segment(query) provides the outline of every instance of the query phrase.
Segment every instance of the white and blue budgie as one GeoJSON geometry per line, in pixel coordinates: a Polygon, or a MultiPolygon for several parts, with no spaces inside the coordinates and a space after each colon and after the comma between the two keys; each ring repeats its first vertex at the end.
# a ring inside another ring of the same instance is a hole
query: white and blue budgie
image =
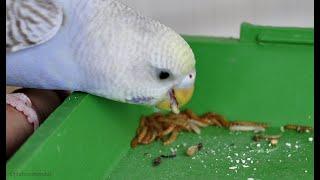
{"type": "Polygon", "coordinates": [[[106,98],[127,103],[147,105],[169,110],[178,113],[180,107],[189,101],[193,92],[196,73],[194,53],[184,39],[171,29],[156,21],[140,14],[118,0],[6,0],[6,79],[7,85],[46,89],[54,89],[85,92],[106,98]]]}

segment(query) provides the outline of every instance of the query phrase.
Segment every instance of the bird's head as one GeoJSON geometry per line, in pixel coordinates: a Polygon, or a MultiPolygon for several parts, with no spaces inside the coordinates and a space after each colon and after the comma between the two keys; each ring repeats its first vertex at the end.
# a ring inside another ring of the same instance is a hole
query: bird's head
{"type": "Polygon", "coordinates": [[[96,36],[98,37],[91,47],[90,52],[100,56],[95,63],[100,65],[95,66],[96,70],[90,74],[95,74],[95,79],[89,79],[90,83],[99,77],[94,86],[91,91],[87,91],[100,96],[119,101],[134,104],[138,104],[157,107],[159,109],[172,111],[178,113],[180,107],[186,104],[191,98],[193,94],[196,75],[195,62],[195,57],[188,43],[178,34],[168,27],[155,20],[140,15],[131,9],[121,4],[120,5],[124,7],[115,16],[113,21],[106,25],[104,32],[104,36],[96,36]],[[104,42],[100,46],[96,46],[98,42],[104,42]],[[97,49],[103,47],[98,52],[97,49]],[[108,27],[110,23],[112,28],[108,27]],[[100,83],[102,81],[107,83],[100,83]]]}
{"type": "Polygon", "coordinates": [[[177,34],[171,31],[168,35],[166,42],[164,42],[162,52],[156,53],[154,54],[163,54],[163,57],[156,57],[151,60],[155,73],[157,84],[163,84],[164,87],[157,99],[156,106],[157,108],[165,110],[170,110],[175,113],[179,113],[179,108],[189,102],[193,94],[194,90],[194,85],[196,76],[195,61],[194,55],[191,49],[187,43],[177,34]],[[164,58],[161,60],[159,59],[164,58]]]}
{"type": "Polygon", "coordinates": [[[191,98],[193,94],[196,75],[195,62],[195,57],[190,47],[182,37],[169,28],[160,25],[159,24],[161,31],[151,32],[146,32],[141,38],[146,40],[140,42],[135,53],[139,55],[137,57],[125,71],[130,81],[126,82],[127,92],[126,102],[137,104],[143,104],[156,107],[163,110],[170,110],[176,113],[179,113],[179,108],[187,103],[191,98]]]}

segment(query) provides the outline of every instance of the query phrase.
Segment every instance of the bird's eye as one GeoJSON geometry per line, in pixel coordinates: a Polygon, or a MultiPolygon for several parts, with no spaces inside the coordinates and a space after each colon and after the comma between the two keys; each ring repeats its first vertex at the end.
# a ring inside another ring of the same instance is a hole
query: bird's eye
{"type": "Polygon", "coordinates": [[[161,71],[159,74],[159,79],[163,80],[169,78],[170,74],[169,73],[165,71],[161,71]]]}

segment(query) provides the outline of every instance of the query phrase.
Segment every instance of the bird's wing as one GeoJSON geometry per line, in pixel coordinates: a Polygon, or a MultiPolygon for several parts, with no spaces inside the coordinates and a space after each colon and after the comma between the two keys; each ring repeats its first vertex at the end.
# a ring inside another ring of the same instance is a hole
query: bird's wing
{"type": "Polygon", "coordinates": [[[57,33],[61,26],[63,21],[63,12],[62,8],[56,3],[52,0],[6,0],[6,52],[8,53],[13,52],[31,47],[36,46],[45,42],[49,40],[57,33]]]}

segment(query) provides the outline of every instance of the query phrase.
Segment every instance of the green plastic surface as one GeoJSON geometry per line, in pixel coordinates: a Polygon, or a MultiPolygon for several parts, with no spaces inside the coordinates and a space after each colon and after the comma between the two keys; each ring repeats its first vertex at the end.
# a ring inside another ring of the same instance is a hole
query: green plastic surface
{"type": "MultiPolygon", "coordinates": [[[[192,133],[184,133],[179,136],[176,142],[169,146],[164,146],[159,142],[131,149],[130,142],[135,133],[141,115],[147,115],[153,112],[151,108],[120,103],[79,92],[75,92],[52,114],[7,163],[7,179],[167,179],[245,179],[249,178],[260,179],[313,179],[313,141],[309,141],[313,133],[300,134],[295,132],[283,132],[278,147],[272,148],[265,142],[257,143],[252,141],[252,132],[234,133],[222,128],[210,127],[203,129],[200,136],[192,133]],[[168,154],[177,149],[177,157],[173,159],[167,159],[157,167],[152,167],[151,163],[152,159],[161,154],[168,154]],[[204,143],[204,149],[193,158],[184,155],[186,147],[200,142],[204,143]]],[[[294,124],[313,125],[314,120],[313,63],[313,29],[303,28],[284,28],[255,26],[245,23],[241,27],[241,39],[234,39],[207,37],[184,36],[194,51],[196,58],[197,76],[195,94],[187,107],[198,113],[210,111],[219,113],[225,116],[230,120],[242,120],[264,122],[268,123],[271,127],[266,133],[273,134],[280,134],[280,126],[290,123],[294,124]]]]}

